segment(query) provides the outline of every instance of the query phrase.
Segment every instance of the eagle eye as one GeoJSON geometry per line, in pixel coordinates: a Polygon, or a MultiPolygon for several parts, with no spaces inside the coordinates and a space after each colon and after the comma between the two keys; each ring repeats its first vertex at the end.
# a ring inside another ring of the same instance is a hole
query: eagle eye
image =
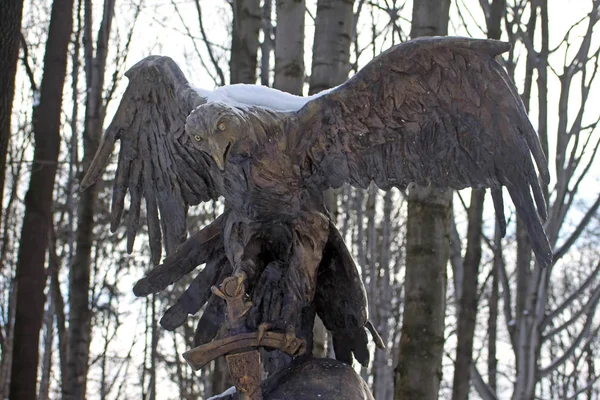
{"type": "Polygon", "coordinates": [[[220,122],[217,127],[219,131],[224,132],[226,128],[226,124],[224,122],[220,122]]]}
{"type": "Polygon", "coordinates": [[[194,139],[196,142],[200,142],[202,139],[200,135],[194,135],[194,139]]]}

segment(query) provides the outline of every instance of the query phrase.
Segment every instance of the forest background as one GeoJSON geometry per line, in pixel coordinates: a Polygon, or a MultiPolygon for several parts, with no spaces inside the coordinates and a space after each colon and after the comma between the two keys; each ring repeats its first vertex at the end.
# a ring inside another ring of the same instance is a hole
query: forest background
{"type": "MultiPolygon", "coordinates": [[[[157,325],[161,315],[187,285],[177,283],[171,290],[145,299],[133,298],[132,285],[152,266],[146,237],[126,244],[125,226],[110,234],[109,206],[114,164],[110,164],[103,180],[82,194],[78,185],[126,86],[125,71],[148,54],[172,56],[193,84],[206,89],[232,83],[259,83],[297,94],[312,94],[341,83],[379,53],[393,45],[419,36],[448,34],[507,40],[514,46],[501,60],[518,88],[548,157],[552,180],[544,189],[549,201],[549,217],[545,225],[555,256],[551,266],[543,270],[532,258],[526,234],[510,203],[505,205],[509,221],[507,237],[501,238],[486,191],[436,192],[426,189],[382,192],[372,185],[367,191],[345,187],[327,194],[328,204],[359,265],[369,300],[369,315],[388,348],[373,352],[369,366],[358,370],[378,399],[558,399],[600,399],[600,317],[596,314],[600,297],[600,198],[597,124],[600,118],[598,72],[600,37],[594,32],[600,18],[600,0],[384,0],[378,1],[354,0],[0,0],[0,188],[3,209],[0,221],[0,399],[199,399],[231,387],[223,359],[194,374],[179,355],[192,346],[196,317],[172,333],[157,325]]],[[[194,208],[188,224],[192,233],[217,215],[223,204],[217,202],[194,208]]],[[[333,357],[324,327],[315,324],[315,355],[333,357]]]]}

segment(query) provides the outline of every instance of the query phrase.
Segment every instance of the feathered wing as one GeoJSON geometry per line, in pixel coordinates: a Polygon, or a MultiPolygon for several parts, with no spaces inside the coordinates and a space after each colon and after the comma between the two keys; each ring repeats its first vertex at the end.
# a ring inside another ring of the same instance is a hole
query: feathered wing
{"type": "Polygon", "coordinates": [[[506,186],[520,216],[526,222],[533,249],[539,261],[546,266],[551,262],[551,251],[540,220],[546,218],[546,208],[532,156],[543,181],[549,182],[547,163],[536,133],[529,120],[519,96],[505,71],[494,57],[508,50],[511,45],[500,41],[437,37],[417,39],[392,48],[373,60],[345,84],[327,94],[309,102],[297,114],[299,126],[297,137],[292,139],[298,149],[307,155],[301,165],[308,181],[319,188],[337,187],[346,182],[364,188],[372,181],[385,190],[393,186],[404,188],[411,182],[443,188],[490,187],[499,221],[505,225],[501,186],[506,186]]]}
{"type": "Polygon", "coordinates": [[[185,239],[187,207],[218,197],[219,173],[209,157],[198,151],[191,151],[188,145],[189,138],[184,131],[186,118],[195,107],[205,102],[190,86],[179,67],[168,57],[151,56],[138,63],[126,73],[129,83],[113,120],[106,131],[101,143],[81,185],[83,190],[93,184],[101,175],[109,160],[116,141],[121,141],[117,168],[113,189],[111,212],[111,230],[115,231],[120,222],[124,207],[125,194],[130,193],[129,217],[127,223],[127,248],[130,253],[139,225],[141,199],[145,198],[150,245],[153,262],[157,264],[160,259],[163,237],[167,253],[171,252],[185,239]]]}

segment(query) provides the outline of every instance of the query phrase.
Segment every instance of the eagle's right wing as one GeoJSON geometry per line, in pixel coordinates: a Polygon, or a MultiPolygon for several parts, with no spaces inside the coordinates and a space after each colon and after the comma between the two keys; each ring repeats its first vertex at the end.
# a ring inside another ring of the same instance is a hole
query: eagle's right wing
{"type": "Polygon", "coordinates": [[[497,41],[446,37],[418,38],[398,45],[375,58],[344,84],[324,95],[309,101],[297,114],[299,127],[295,138],[296,154],[305,154],[300,167],[309,184],[323,190],[346,183],[366,188],[372,181],[385,190],[393,186],[403,188],[412,182],[441,189],[456,189],[489,187],[501,227],[505,227],[502,192],[502,186],[506,187],[518,214],[526,224],[532,247],[541,265],[550,265],[553,253],[541,223],[546,217],[546,205],[537,172],[543,182],[548,183],[549,175],[546,159],[539,140],[513,83],[495,57],[509,49],[510,44],[497,41]]]}
{"type": "Polygon", "coordinates": [[[111,212],[111,230],[115,231],[120,222],[124,207],[125,194],[130,193],[129,219],[127,223],[127,251],[131,252],[139,224],[141,198],[145,198],[151,254],[153,262],[158,265],[161,255],[161,240],[163,236],[166,252],[171,253],[186,238],[186,218],[188,206],[219,197],[221,175],[213,161],[206,155],[187,145],[191,138],[184,132],[186,119],[194,108],[206,101],[191,87],[182,72],[172,59],[166,57],[150,56],[139,62],[126,73],[129,83],[113,120],[109,126],[81,184],[81,191],[90,186],[100,177],[108,162],[116,141],[121,141],[118,163],[113,189],[111,212]]]}

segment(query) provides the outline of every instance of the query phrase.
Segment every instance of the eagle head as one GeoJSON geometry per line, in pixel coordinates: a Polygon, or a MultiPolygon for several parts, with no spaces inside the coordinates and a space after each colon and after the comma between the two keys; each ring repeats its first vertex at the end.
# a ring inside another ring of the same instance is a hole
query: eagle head
{"type": "Polygon", "coordinates": [[[215,102],[210,102],[201,105],[194,109],[187,118],[185,126],[186,134],[190,136],[195,147],[211,156],[221,171],[224,171],[228,155],[232,147],[241,137],[247,129],[244,129],[247,123],[241,110],[223,103],[215,102]]]}

